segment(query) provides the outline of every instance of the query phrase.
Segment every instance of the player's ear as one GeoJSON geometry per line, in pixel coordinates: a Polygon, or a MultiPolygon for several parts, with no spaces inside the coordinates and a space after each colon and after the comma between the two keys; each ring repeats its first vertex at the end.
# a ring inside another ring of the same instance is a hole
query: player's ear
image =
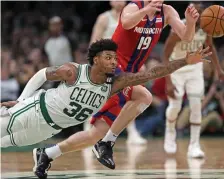
{"type": "Polygon", "coordinates": [[[98,64],[98,57],[96,55],[93,59],[93,64],[98,64]]]}

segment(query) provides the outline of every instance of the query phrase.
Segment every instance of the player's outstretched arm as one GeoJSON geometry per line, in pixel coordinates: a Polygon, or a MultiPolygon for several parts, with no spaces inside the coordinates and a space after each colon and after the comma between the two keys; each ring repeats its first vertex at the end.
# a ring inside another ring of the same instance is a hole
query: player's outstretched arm
{"type": "Polygon", "coordinates": [[[186,65],[198,63],[203,61],[202,59],[212,54],[212,52],[208,52],[209,48],[208,46],[205,50],[201,48],[199,49],[195,52],[191,54],[188,53],[185,59],[183,59],[172,61],[166,64],[164,64],[158,65],[150,69],[145,72],[131,73],[124,73],[116,77],[112,88],[112,94],[118,92],[124,88],[128,86],[133,86],[137,85],[142,84],[150,80],[163,77],[172,73],[178,69],[186,65]]]}
{"type": "Polygon", "coordinates": [[[29,97],[39,88],[48,80],[53,81],[65,81],[70,84],[76,81],[77,68],[74,65],[70,63],[67,63],[63,65],[58,67],[48,67],[40,70],[29,80],[20,96],[17,100],[17,101],[21,101],[28,97],[29,97]]]}
{"type": "Polygon", "coordinates": [[[197,21],[199,17],[199,14],[193,5],[188,6],[185,12],[186,24],[186,25],[182,22],[177,12],[173,7],[168,5],[164,5],[164,12],[166,20],[166,24],[169,24],[177,35],[181,38],[181,40],[188,42],[191,42],[193,39],[195,32],[195,26],[197,21]]]}

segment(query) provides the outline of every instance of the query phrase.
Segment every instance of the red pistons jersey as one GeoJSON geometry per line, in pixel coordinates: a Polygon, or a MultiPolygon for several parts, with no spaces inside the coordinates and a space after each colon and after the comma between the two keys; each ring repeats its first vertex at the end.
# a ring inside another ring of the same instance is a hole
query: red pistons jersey
{"type": "MultiPolygon", "coordinates": [[[[162,5],[161,11],[154,16],[153,20],[149,20],[147,15],[134,27],[132,29],[126,30],[122,27],[121,19],[119,19],[119,22],[117,27],[112,37],[113,41],[117,43],[118,47],[117,53],[119,66],[120,67],[125,71],[132,72],[138,72],[141,67],[145,62],[148,58],[153,48],[157,43],[160,37],[160,35],[163,29],[164,23],[163,7],[162,5]]],[[[144,7],[144,3],[145,2],[136,0],[129,3],[135,3],[139,8],[140,9],[144,7]]]]}

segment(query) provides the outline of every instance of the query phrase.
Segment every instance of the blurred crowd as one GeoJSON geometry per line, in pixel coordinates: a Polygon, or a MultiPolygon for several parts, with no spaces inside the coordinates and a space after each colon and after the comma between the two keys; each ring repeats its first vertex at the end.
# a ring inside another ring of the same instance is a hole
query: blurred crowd
{"type": "MultiPolygon", "coordinates": [[[[86,14],[82,15],[78,14],[78,6],[66,6],[62,3],[55,3],[54,5],[50,2],[37,2],[33,7],[31,3],[22,3],[16,2],[14,3],[2,3],[2,15],[1,20],[2,24],[1,33],[1,102],[5,101],[14,100],[19,96],[29,79],[39,70],[47,66],[60,65],[66,62],[73,61],[79,63],[87,63],[86,56],[88,48],[91,29],[83,30],[91,25],[86,14]]],[[[205,89],[205,94],[202,111],[203,113],[202,132],[224,132],[224,84],[216,80],[214,70],[211,65],[204,65],[205,89]]],[[[165,79],[163,78],[145,84],[154,96],[153,103],[142,115],[138,117],[137,123],[137,127],[142,135],[163,135],[165,122],[165,110],[168,104],[165,89],[165,79]]],[[[181,134],[188,133],[189,109],[187,99],[184,103],[182,112],[178,121],[177,127],[181,134]]],[[[144,67],[149,68],[161,62],[161,59],[156,49],[144,67]]],[[[218,49],[222,67],[224,68],[224,45],[220,45],[218,49]]],[[[93,10],[94,4],[85,7],[90,10],[90,14],[95,12],[95,16],[99,15],[93,10]]],[[[57,84],[47,83],[43,88],[55,87],[57,84]]],[[[162,51],[163,44],[160,44],[159,51],[162,51]]]]}

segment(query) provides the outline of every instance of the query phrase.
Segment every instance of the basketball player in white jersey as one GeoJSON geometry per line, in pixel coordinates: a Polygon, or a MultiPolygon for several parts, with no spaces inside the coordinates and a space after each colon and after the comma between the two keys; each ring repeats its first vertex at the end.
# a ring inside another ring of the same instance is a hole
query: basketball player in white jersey
{"type": "MultiPolygon", "coordinates": [[[[96,40],[100,40],[102,38],[112,38],[112,36],[118,24],[119,18],[122,11],[122,10],[126,4],[126,2],[124,1],[110,1],[111,9],[99,15],[95,23],[91,37],[90,44],[96,41],[96,40]]],[[[128,138],[127,143],[130,144],[146,144],[147,142],[147,140],[142,137],[141,137],[136,128],[135,121],[132,121],[127,127],[128,138]]],[[[88,130],[90,125],[90,123],[86,122],[84,126],[85,130],[88,130]]]]}
{"type": "MultiPolygon", "coordinates": [[[[176,141],[176,131],[175,127],[177,118],[182,106],[182,98],[186,91],[191,111],[190,119],[191,128],[190,143],[188,149],[188,157],[192,157],[195,158],[200,157],[204,157],[204,152],[201,150],[199,141],[200,137],[201,111],[201,100],[204,94],[203,63],[197,63],[199,64],[189,65],[181,68],[170,75],[166,77],[168,99],[169,101],[169,105],[166,111],[166,128],[164,146],[164,150],[169,154],[176,153],[177,148],[176,141]]],[[[167,63],[174,60],[181,58],[185,56],[187,51],[193,52],[197,50],[198,47],[203,45],[210,46],[211,50],[213,53],[212,57],[212,61],[214,66],[217,70],[219,77],[224,79],[224,74],[220,66],[216,51],[211,37],[206,35],[203,31],[199,26],[198,22],[196,26],[196,31],[192,42],[188,43],[181,41],[179,37],[172,31],[166,41],[164,49],[164,62],[167,63]]],[[[200,14],[202,11],[202,4],[200,3],[194,2],[194,5],[200,14]]],[[[182,21],[185,22],[185,19],[182,21]]]]}
{"type": "MultiPolygon", "coordinates": [[[[78,151],[89,147],[94,144],[102,138],[107,132],[110,127],[104,120],[99,120],[95,122],[92,128],[87,131],[82,131],[75,134],[71,136],[67,139],[59,143],[54,146],[47,148],[39,148],[33,150],[33,156],[35,164],[33,169],[36,175],[41,179],[45,179],[47,176],[47,172],[51,165],[51,162],[63,154],[74,151],[78,151]]],[[[112,88],[112,95],[116,90],[120,80],[123,84],[124,87],[128,84],[139,84],[141,80],[142,84],[143,83],[150,79],[160,77],[171,73],[177,69],[188,64],[193,64],[197,62],[197,59],[201,59],[211,54],[206,52],[209,48],[202,50],[202,48],[196,52],[191,55],[188,54],[185,58],[187,58],[186,60],[182,59],[183,60],[178,60],[169,63],[165,65],[159,65],[150,69],[145,72],[139,72],[134,75],[131,73],[125,73],[120,76],[115,77],[114,82],[112,88]]],[[[139,104],[138,109],[143,112],[146,106],[143,104],[139,104]]],[[[96,64],[90,60],[90,64],[93,64],[93,68],[96,64]]],[[[108,141],[107,145],[112,145],[112,143],[108,141]]],[[[127,90],[125,89],[122,91],[124,92],[127,90]]],[[[107,155],[108,153],[103,154],[107,155]]],[[[198,61],[201,62],[202,60],[198,61]]]]}

